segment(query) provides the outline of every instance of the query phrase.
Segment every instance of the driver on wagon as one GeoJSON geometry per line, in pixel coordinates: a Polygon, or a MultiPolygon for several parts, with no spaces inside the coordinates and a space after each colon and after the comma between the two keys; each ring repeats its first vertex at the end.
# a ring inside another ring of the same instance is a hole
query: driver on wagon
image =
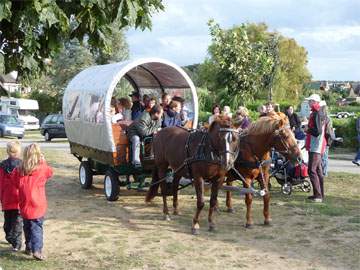
{"type": "Polygon", "coordinates": [[[132,163],[135,168],[141,167],[140,156],[140,143],[143,138],[155,134],[161,127],[162,117],[163,113],[163,109],[160,105],[156,105],[151,108],[150,112],[144,111],[140,118],[136,120],[129,126],[127,135],[129,139],[132,144],[132,163]]]}

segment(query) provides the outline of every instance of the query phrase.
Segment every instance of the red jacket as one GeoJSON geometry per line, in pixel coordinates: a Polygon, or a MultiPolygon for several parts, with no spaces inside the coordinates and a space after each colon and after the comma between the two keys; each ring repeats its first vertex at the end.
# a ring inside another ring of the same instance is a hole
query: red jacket
{"type": "Polygon", "coordinates": [[[45,189],[45,185],[47,181],[53,176],[53,170],[45,161],[40,163],[36,169],[28,175],[22,176],[19,169],[16,170],[16,184],[19,189],[19,199],[20,213],[24,219],[35,219],[43,217],[45,215],[47,208],[47,203],[45,189]]]}
{"type": "Polygon", "coordinates": [[[19,209],[19,193],[17,188],[15,185],[15,167],[20,164],[20,159],[12,159],[8,158],[10,159],[5,160],[1,163],[0,170],[0,199],[2,206],[2,210],[14,210],[19,209]]]}

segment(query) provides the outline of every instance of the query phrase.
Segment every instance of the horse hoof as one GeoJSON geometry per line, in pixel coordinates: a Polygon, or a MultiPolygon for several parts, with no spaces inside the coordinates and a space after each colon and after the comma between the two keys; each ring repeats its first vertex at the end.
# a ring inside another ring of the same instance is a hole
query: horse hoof
{"type": "Polygon", "coordinates": [[[171,219],[169,215],[164,215],[164,220],[167,221],[171,221],[171,219]]]}
{"type": "Polygon", "coordinates": [[[245,228],[250,229],[254,228],[253,227],[253,224],[245,224],[245,228]]]}
{"type": "Polygon", "coordinates": [[[209,232],[215,232],[216,230],[216,226],[214,225],[210,225],[209,228],[209,232]]]}
{"type": "Polygon", "coordinates": [[[191,229],[192,235],[199,235],[199,229],[193,228],[191,229]]]}
{"type": "Polygon", "coordinates": [[[228,208],[227,211],[229,213],[234,213],[236,211],[232,208],[228,208]]]}
{"type": "Polygon", "coordinates": [[[177,215],[176,216],[180,214],[178,210],[174,210],[173,213],[173,215],[177,215]]]}
{"type": "Polygon", "coordinates": [[[264,223],[265,226],[271,226],[271,221],[269,220],[265,220],[264,223]]]}

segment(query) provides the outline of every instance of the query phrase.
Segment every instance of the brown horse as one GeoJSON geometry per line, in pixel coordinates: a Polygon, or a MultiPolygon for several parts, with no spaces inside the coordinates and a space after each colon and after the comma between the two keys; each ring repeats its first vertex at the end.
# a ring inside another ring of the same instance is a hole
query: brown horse
{"type": "Polygon", "coordinates": [[[171,127],[163,129],[156,134],[153,141],[153,145],[156,168],[153,173],[152,184],[146,196],[146,202],[151,201],[156,195],[160,184],[163,201],[163,212],[166,219],[170,219],[166,196],[167,194],[166,188],[167,186],[166,181],[161,181],[166,177],[166,173],[169,167],[174,171],[172,187],[174,214],[178,214],[178,190],[180,178],[185,177],[193,179],[197,197],[197,209],[192,221],[192,233],[197,234],[199,230],[199,215],[204,206],[204,180],[208,180],[212,184],[211,193],[210,206],[208,218],[209,224],[209,230],[213,230],[215,226],[212,216],[217,201],[218,189],[222,186],[226,173],[233,165],[236,158],[239,143],[238,136],[231,128],[231,122],[229,118],[222,117],[216,120],[212,123],[207,131],[198,131],[190,132],[180,127],[171,127]]]}
{"type": "MultiPolygon", "coordinates": [[[[292,132],[288,126],[288,120],[285,114],[281,113],[273,113],[260,119],[254,123],[240,137],[240,147],[238,156],[235,162],[234,166],[245,179],[244,187],[250,188],[254,179],[258,180],[262,189],[267,192],[263,197],[264,205],[263,212],[265,220],[264,224],[269,226],[271,219],[269,209],[270,198],[269,187],[269,171],[271,159],[270,156],[270,151],[272,147],[294,163],[301,161],[301,153],[296,140],[292,132]]],[[[246,220],[246,228],[252,227],[253,222],[251,210],[253,195],[249,193],[245,195],[245,202],[247,207],[246,220]]],[[[227,191],[226,203],[228,212],[232,212],[231,192],[227,191]]],[[[231,185],[237,177],[230,173],[226,181],[227,185],[231,185]]]]}

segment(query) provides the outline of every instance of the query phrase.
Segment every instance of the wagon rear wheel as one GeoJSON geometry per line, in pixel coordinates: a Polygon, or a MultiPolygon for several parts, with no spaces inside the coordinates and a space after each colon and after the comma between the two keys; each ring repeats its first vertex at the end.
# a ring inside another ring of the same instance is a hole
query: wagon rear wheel
{"type": "Polygon", "coordinates": [[[104,192],[107,200],[110,201],[114,201],[118,200],[120,191],[120,187],[119,182],[118,175],[114,172],[110,170],[108,170],[105,175],[104,180],[104,192]]]}
{"type": "Polygon", "coordinates": [[[88,161],[83,161],[80,163],[79,170],[79,176],[80,184],[81,188],[85,189],[89,189],[92,187],[93,177],[93,173],[91,169],[90,165],[88,161]]]}

